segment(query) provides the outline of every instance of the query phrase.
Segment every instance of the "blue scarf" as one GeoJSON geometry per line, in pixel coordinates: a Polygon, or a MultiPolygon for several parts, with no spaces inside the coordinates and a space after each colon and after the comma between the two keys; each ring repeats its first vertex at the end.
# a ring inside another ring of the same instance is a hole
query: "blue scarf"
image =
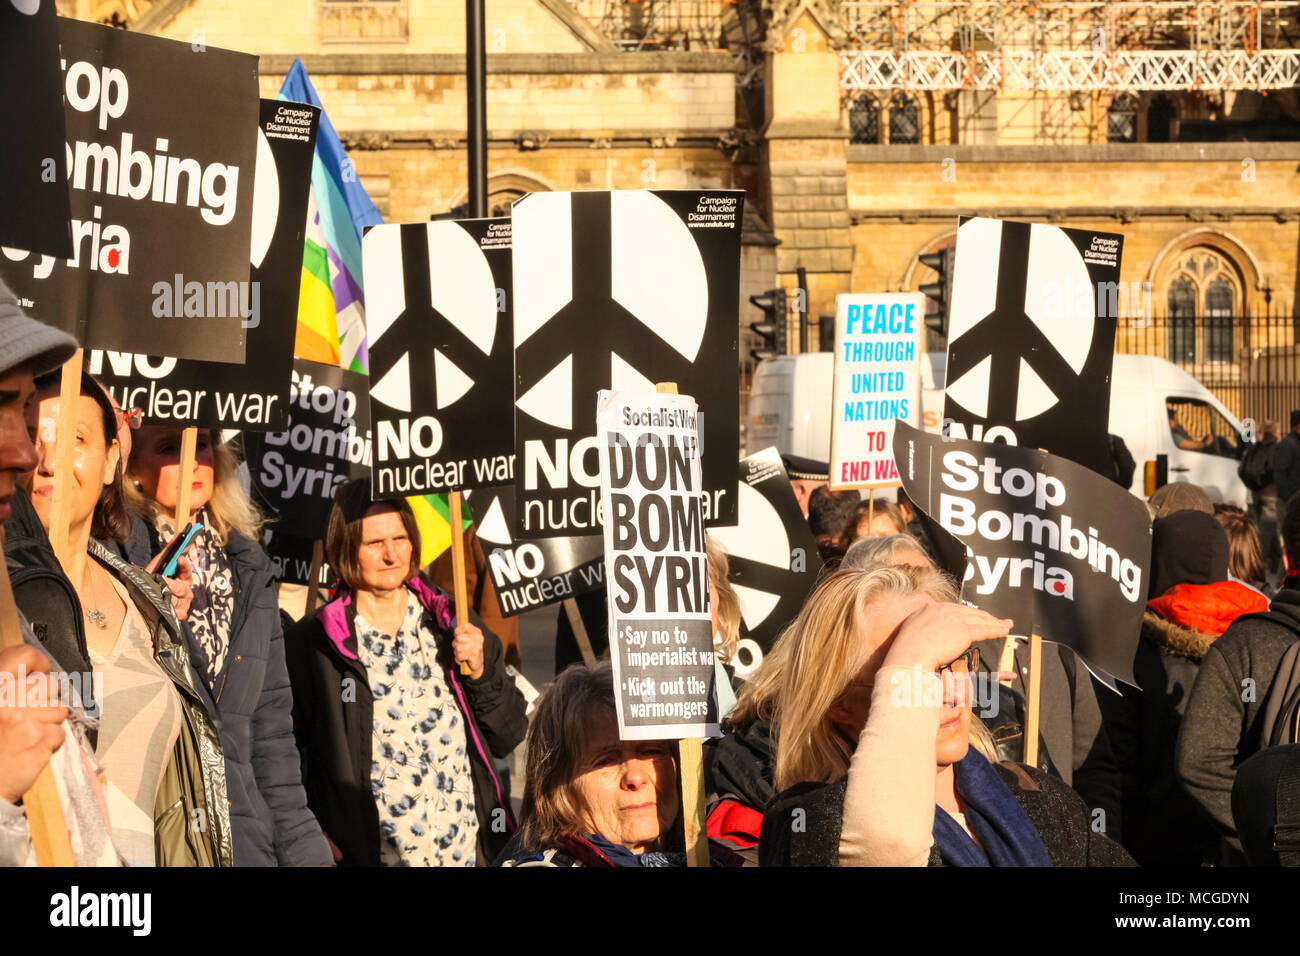
{"type": "Polygon", "coordinates": [[[957,867],[992,867],[1053,866],[1039,834],[1023,808],[993,766],[972,747],[964,759],[953,765],[956,790],[968,824],[979,840],[979,844],[943,809],[936,806],[933,836],[944,864],[957,867]]]}
{"type": "Polygon", "coordinates": [[[614,843],[597,834],[589,834],[586,839],[604,853],[615,867],[686,867],[686,856],[684,852],[668,852],[650,851],[638,855],[625,847],[614,843]]]}

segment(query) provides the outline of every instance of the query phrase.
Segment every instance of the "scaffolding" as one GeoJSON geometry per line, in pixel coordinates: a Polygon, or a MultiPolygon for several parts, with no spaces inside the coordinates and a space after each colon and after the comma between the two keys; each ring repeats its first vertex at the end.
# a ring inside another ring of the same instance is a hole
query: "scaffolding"
{"type": "Polygon", "coordinates": [[[843,2],[843,23],[849,39],[842,56],[841,86],[847,91],[900,90],[1152,91],[1275,90],[1300,86],[1300,3],[1266,2],[931,2],[843,2]]]}

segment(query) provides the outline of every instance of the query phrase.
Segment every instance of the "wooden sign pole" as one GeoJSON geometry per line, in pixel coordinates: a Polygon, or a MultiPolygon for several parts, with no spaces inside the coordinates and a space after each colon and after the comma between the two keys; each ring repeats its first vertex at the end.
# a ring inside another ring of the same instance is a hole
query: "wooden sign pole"
{"type": "Polygon", "coordinates": [[[872,527],[874,523],[874,501],[875,489],[873,488],[869,490],[869,503],[868,526],[868,536],[872,535],[872,527]]]}
{"type": "Polygon", "coordinates": [[[317,539],[313,544],[304,617],[310,617],[315,612],[319,597],[319,580],[323,563],[323,542],[317,539]]]}
{"type": "MultiPolygon", "coordinates": [[[[462,623],[469,623],[469,607],[467,595],[464,538],[462,524],[462,507],[461,492],[452,490],[448,496],[450,522],[454,595],[457,620],[462,623]]],[[[460,673],[466,675],[470,673],[470,668],[467,662],[461,661],[460,666],[460,673]]]]}
{"type": "MultiPolygon", "coordinates": [[[[83,350],[79,349],[62,367],[60,388],[59,411],[54,438],[55,444],[55,456],[49,537],[51,546],[65,573],[75,588],[80,586],[84,556],[70,553],[69,533],[71,516],[70,509],[73,479],[72,471],[75,453],[77,410],[83,363],[83,350]]],[[[49,436],[42,434],[42,440],[48,440],[49,436]]]]}
{"type": "Polygon", "coordinates": [[[1024,750],[1024,763],[1037,768],[1038,760],[1039,726],[1041,682],[1042,637],[1034,632],[1029,639],[1029,648],[1030,658],[1026,700],[1026,712],[1024,750]]]}
{"type": "MultiPolygon", "coordinates": [[[[681,792],[683,796],[683,814],[685,846],[688,867],[710,867],[706,813],[706,791],[703,772],[702,753],[702,742],[700,738],[681,738],[679,742],[681,792]]],[[[678,394],[677,383],[658,383],[655,390],[661,394],[678,394]]]]}
{"type": "Polygon", "coordinates": [[[565,598],[562,603],[579,648],[586,666],[591,668],[596,662],[596,656],[578,606],[574,598],[565,598]]]}
{"type": "Polygon", "coordinates": [[[192,490],[193,473],[196,454],[197,428],[192,426],[182,430],[180,457],[180,469],[178,481],[175,521],[175,530],[178,534],[188,525],[192,490]]]}
{"type": "MultiPolygon", "coordinates": [[[[38,864],[43,867],[70,867],[75,865],[68,831],[51,764],[47,763],[23,798],[23,805],[38,864]]],[[[6,562],[0,560],[0,649],[23,645],[23,640],[17,610],[12,591],[6,562]]],[[[76,746],[76,741],[67,740],[63,746],[76,746]]],[[[16,688],[16,694],[25,694],[25,688],[16,688]]]]}

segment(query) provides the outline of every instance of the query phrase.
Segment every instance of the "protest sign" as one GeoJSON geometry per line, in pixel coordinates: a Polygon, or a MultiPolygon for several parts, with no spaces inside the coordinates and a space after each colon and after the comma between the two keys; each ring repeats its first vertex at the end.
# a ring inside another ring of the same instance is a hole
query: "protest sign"
{"type": "Polygon", "coordinates": [[[962,222],[958,229],[949,325],[944,434],[979,441],[1000,441],[1046,450],[1099,471],[1109,462],[1107,429],[1116,322],[1121,289],[1119,282],[1122,237],[1114,234],[972,217],[962,222]]]}
{"type": "Polygon", "coordinates": [[[895,438],[895,454],[905,490],[915,504],[968,547],[968,560],[961,598],[1000,618],[1013,618],[1015,635],[1039,634],[1043,639],[1069,646],[1094,669],[1133,685],[1133,662],[1147,597],[1147,578],[1151,549],[1151,523],[1145,504],[1109,480],[1074,462],[1033,449],[997,443],[948,440],[899,424],[895,438]]]}
{"type": "Polygon", "coordinates": [[[0,91],[0,129],[6,130],[6,141],[0,152],[0,244],[65,259],[73,254],[70,206],[66,171],[61,161],[66,135],[54,0],[31,0],[0,4],[0,91]]]}
{"type": "Polygon", "coordinates": [[[286,426],[301,273],[306,214],[318,110],[302,104],[263,99],[261,107],[254,189],[254,225],[248,309],[247,354],[243,366],[92,349],[87,356],[87,368],[111,391],[123,409],[141,407],[145,424],[184,425],[252,431],[282,431],[286,426]]]}
{"type": "Polygon", "coordinates": [[[510,616],[604,588],[604,540],[598,535],[575,538],[559,538],[516,541],[511,534],[515,493],[512,485],[472,491],[467,497],[503,616],[510,616]]]}
{"type": "Polygon", "coordinates": [[[610,645],[621,739],[697,738],[719,734],[708,571],[705,547],[698,414],[694,400],[687,396],[640,392],[602,391],[598,399],[596,423],[600,455],[600,495],[608,520],[604,523],[610,645]]]}
{"type": "Polygon", "coordinates": [[[902,420],[916,427],[920,422],[920,362],[924,338],[924,297],[918,293],[869,295],[836,295],[833,403],[831,434],[830,487],[875,489],[899,484],[893,456],[894,420],[902,420]]]}
{"type": "MultiPolygon", "coordinates": [[[[283,533],[274,526],[264,531],[263,544],[271,561],[273,578],[279,583],[305,585],[310,581],[314,546],[319,543],[319,539],[299,537],[283,533]]],[[[338,579],[332,568],[325,564],[320,569],[317,580],[318,586],[330,589],[338,588],[338,579]]]]}
{"type": "Polygon", "coordinates": [[[504,484],[513,481],[512,353],[510,299],[510,222],[507,218],[374,226],[364,234],[362,245],[371,382],[370,397],[375,433],[375,497],[391,497],[504,484]]]}
{"type": "Polygon", "coordinates": [[[747,635],[740,640],[735,668],[739,677],[746,678],[755,671],[785,626],[794,619],[815,585],[822,567],[814,536],[801,512],[777,449],[769,447],[739,461],[738,522],[735,526],[710,528],[709,535],[727,552],[729,566],[728,579],[735,589],[747,635]]]}
{"type": "Polygon", "coordinates": [[[237,363],[243,361],[250,289],[249,263],[258,113],[257,58],[63,18],[57,22],[62,55],[67,144],[57,155],[65,163],[70,189],[73,253],[69,260],[6,247],[0,255],[0,272],[32,316],[77,335],[86,347],[237,363]]]}
{"type": "Polygon", "coordinates": [[[686,190],[528,194],[512,206],[516,382],[516,533],[522,538],[595,534],[600,530],[598,452],[590,409],[600,388],[653,392],[656,381],[671,381],[698,400],[708,455],[704,463],[705,515],[708,525],[735,523],[733,460],[738,456],[738,282],[743,192],[686,190]]]}
{"type": "Polygon", "coordinates": [[[289,417],[286,430],[276,433],[245,433],[243,441],[253,492],[268,515],[277,534],[304,538],[309,541],[323,536],[334,492],[346,480],[369,475],[372,456],[369,410],[366,400],[367,376],[329,365],[294,359],[288,405],[289,417]]]}

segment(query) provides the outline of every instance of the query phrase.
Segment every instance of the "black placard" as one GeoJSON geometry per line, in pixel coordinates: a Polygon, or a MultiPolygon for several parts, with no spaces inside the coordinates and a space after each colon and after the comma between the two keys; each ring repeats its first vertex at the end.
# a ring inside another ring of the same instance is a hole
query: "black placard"
{"type": "Polygon", "coordinates": [[[282,431],[286,428],[311,170],[319,110],[308,105],[264,98],[261,105],[254,197],[254,221],[247,357],[242,365],[93,350],[87,354],[87,369],[109,388],[123,408],[141,407],[145,424],[192,425],[253,431],[282,431]]]}
{"type": "Polygon", "coordinates": [[[982,218],[964,219],[958,230],[951,303],[944,411],[946,434],[961,439],[1000,441],[1046,450],[1101,472],[1108,466],[1107,428],[1117,312],[1138,304],[1119,283],[1122,235],[982,218]]]}
{"type": "Polygon", "coordinates": [[[515,492],[512,485],[473,491],[466,499],[474,519],[478,538],[483,549],[502,614],[512,616],[535,608],[554,604],[574,596],[600,590],[604,587],[604,545],[601,536],[516,541],[512,534],[515,492]]]}
{"type": "Polygon", "coordinates": [[[515,419],[517,534],[522,538],[593,534],[600,532],[598,460],[594,426],[597,391],[604,388],[654,392],[657,382],[675,382],[679,392],[696,397],[703,420],[703,462],[706,520],[710,525],[735,523],[734,462],[738,454],[738,284],[743,191],[683,190],[530,194],[513,204],[514,250],[516,401],[515,419]]]}
{"type": "Polygon", "coordinates": [[[6,130],[6,142],[0,152],[0,244],[67,259],[72,255],[71,217],[64,157],[66,133],[64,119],[55,6],[54,0],[30,0],[0,3],[0,92],[0,129],[6,130]]]}
{"type": "Polygon", "coordinates": [[[242,291],[248,284],[258,110],[257,57],[61,18],[57,29],[64,63],[66,149],[62,154],[70,186],[73,257],[67,260],[9,249],[0,254],[0,272],[34,317],[76,335],[86,347],[226,362],[245,360],[245,317],[237,313],[242,291]]]}
{"type": "Polygon", "coordinates": [[[294,359],[287,430],[277,433],[244,433],[245,456],[249,466],[252,489],[278,534],[312,540],[323,538],[334,491],[349,478],[369,476],[371,459],[371,431],[366,393],[367,376],[334,366],[294,359]]]}
{"type": "Polygon", "coordinates": [[[378,498],[505,485],[513,480],[512,358],[510,296],[510,219],[487,219],[376,226],[366,231],[362,245],[371,382],[370,399],[375,431],[375,493],[378,498]]]}
{"type": "Polygon", "coordinates": [[[1016,621],[1012,633],[1027,636],[1033,633],[1073,649],[1096,672],[1133,684],[1133,661],[1146,604],[1151,546],[1151,524],[1146,505],[1110,480],[1079,464],[1034,449],[995,443],[949,440],[898,423],[893,448],[905,491],[914,503],[969,548],[961,598],[999,617],[1016,621]]]}
{"type": "Polygon", "coordinates": [[[728,579],[735,587],[748,637],[740,643],[736,673],[745,678],[754,671],[786,625],[792,621],[815,586],[822,567],[815,539],[801,512],[777,449],[767,448],[740,460],[738,474],[738,522],[735,526],[710,528],[710,536],[728,553],[728,579]]]}

